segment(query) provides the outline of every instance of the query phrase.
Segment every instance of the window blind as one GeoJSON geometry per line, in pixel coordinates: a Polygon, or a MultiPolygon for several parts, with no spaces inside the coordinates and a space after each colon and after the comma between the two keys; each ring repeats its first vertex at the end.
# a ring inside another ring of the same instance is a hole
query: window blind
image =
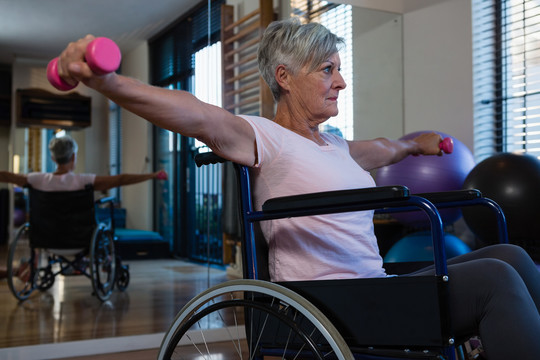
{"type": "Polygon", "coordinates": [[[221,6],[225,0],[213,0],[211,4],[210,17],[211,21],[210,26],[211,32],[208,36],[208,3],[204,2],[188,16],[181,19],[172,26],[149,41],[151,84],[159,86],[188,90],[189,78],[193,75],[194,63],[194,54],[199,50],[207,46],[209,36],[211,44],[219,40],[221,25],[221,6]]]}
{"type": "Polygon", "coordinates": [[[526,153],[540,158],[540,2],[531,0],[473,0],[473,41],[474,97],[475,157],[480,161],[496,152],[526,153]]]}

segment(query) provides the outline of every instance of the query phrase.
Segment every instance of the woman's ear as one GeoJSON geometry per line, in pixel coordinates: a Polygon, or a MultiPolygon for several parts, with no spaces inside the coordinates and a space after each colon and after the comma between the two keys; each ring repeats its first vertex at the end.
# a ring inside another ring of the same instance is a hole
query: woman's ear
{"type": "Polygon", "coordinates": [[[73,153],[70,158],[69,162],[73,168],[74,166],[75,168],[76,160],[77,158],[76,153],[73,153]]]}
{"type": "Polygon", "coordinates": [[[281,64],[276,67],[275,76],[276,81],[281,88],[285,90],[289,90],[289,84],[290,74],[285,65],[281,64]]]}

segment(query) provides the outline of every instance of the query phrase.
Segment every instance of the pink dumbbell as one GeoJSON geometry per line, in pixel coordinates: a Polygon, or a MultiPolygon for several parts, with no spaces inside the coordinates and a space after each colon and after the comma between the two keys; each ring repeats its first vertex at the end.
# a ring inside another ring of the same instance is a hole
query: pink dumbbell
{"type": "MultiPolygon", "coordinates": [[[[117,45],[110,39],[103,37],[98,37],[88,44],[85,55],[85,60],[94,73],[100,75],[104,75],[116,71],[120,65],[121,59],[121,52],[117,45]]],[[[47,78],[52,85],[59,90],[63,91],[67,91],[75,88],[78,84],[72,85],[63,80],[58,74],[58,57],[49,62],[47,69],[47,78]]]]}
{"type": "Polygon", "coordinates": [[[439,144],[439,148],[445,152],[445,153],[450,154],[453,152],[454,144],[452,138],[448,137],[446,138],[444,138],[439,144]]]}
{"type": "Polygon", "coordinates": [[[167,180],[168,178],[168,174],[163,170],[162,170],[158,173],[156,178],[159,180],[167,180]]]}

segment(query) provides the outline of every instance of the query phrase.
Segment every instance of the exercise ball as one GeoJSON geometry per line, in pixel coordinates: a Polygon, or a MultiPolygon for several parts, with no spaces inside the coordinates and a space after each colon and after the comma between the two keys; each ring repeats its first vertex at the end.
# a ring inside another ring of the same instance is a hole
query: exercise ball
{"type": "MultiPolygon", "coordinates": [[[[431,192],[438,192],[460,190],[466,177],[475,164],[474,158],[467,146],[457,139],[453,137],[454,147],[453,153],[440,156],[409,156],[397,163],[380,168],[376,174],[376,182],[378,186],[403,185],[408,187],[412,194],[431,192]]],[[[426,215],[420,212],[391,214],[396,219],[406,225],[420,227],[428,225],[428,219],[426,215]]],[[[440,211],[444,224],[450,224],[461,218],[461,211],[457,209],[444,209],[440,211]]],[[[432,131],[420,131],[405,135],[401,139],[412,139],[424,133],[432,131]]],[[[445,138],[450,136],[441,132],[436,132],[445,138]]]]}
{"type": "MultiPolygon", "coordinates": [[[[405,236],[393,245],[384,257],[384,262],[389,263],[398,262],[433,261],[433,246],[431,232],[429,231],[420,231],[405,236]]],[[[470,247],[457,237],[451,234],[445,233],[444,236],[446,257],[450,258],[467,253],[471,251],[470,247]]]]}
{"type": "MultiPolygon", "coordinates": [[[[484,197],[490,198],[499,204],[503,210],[507,221],[509,240],[514,243],[521,245],[525,242],[538,239],[540,232],[540,161],[532,156],[507,153],[502,153],[490,157],[477,164],[471,171],[465,180],[463,188],[468,189],[477,189],[481,191],[484,197]]],[[[473,232],[484,244],[497,242],[497,229],[494,216],[489,209],[482,207],[463,208],[463,216],[466,223],[473,232]]]]}
{"type": "Polygon", "coordinates": [[[22,225],[26,222],[26,214],[24,210],[22,209],[15,209],[13,215],[14,226],[17,227],[21,226],[22,225]]]}

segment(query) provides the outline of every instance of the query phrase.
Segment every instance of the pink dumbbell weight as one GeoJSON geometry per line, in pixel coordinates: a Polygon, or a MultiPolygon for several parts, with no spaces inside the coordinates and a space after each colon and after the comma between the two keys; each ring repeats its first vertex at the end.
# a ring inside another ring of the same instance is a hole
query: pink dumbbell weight
{"type": "Polygon", "coordinates": [[[163,170],[162,170],[158,173],[156,178],[159,180],[167,180],[168,178],[168,174],[163,170]]]}
{"type": "Polygon", "coordinates": [[[439,148],[448,154],[451,154],[453,151],[454,146],[452,138],[448,137],[446,138],[444,138],[439,144],[439,148]]]}
{"type": "MultiPolygon", "coordinates": [[[[98,37],[88,44],[85,55],[85,60],[94,73],[100,75],[104,75],[116,71],[120,65],[121,59],[121,52],[117,45],[110,39],[103,37],[98,37]]],[[[75,88],[78,84],[72,85],[64,81],[58,74],[58,57],[49,62],[47,69],[47,78],[52,85],[59,90],[63,91],[67,91],[75,88]]]]}

